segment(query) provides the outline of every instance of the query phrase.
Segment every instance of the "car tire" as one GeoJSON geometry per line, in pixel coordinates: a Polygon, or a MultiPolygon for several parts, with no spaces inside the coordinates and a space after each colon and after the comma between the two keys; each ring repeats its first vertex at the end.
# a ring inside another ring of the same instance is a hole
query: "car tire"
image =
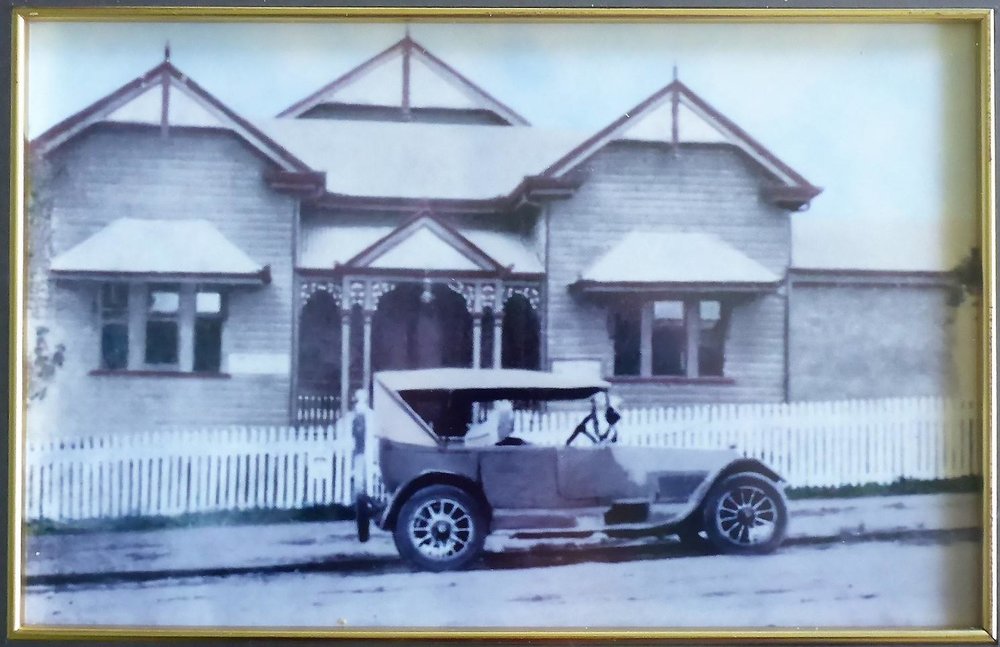
{"type": "Polygon", "coordinates": [[[421,570],[436,571],[456,570],[466,565],[481,553],[487,532],[487,523],[480,503],[465,491],[456,487],[447,485],[433,485],[417,491],[401,507],[393,532],[395,543],[402,558],[421,570]]]}
{"type": "Polygon", "coordinates": [[[783,541],[787,528],[788,514],[785,496],[772,481],[761,474],[746,472],[730,476],[713,486],[706,498],[703,515],[704,529],[711,544],[719,551],[726,554],[766,554],[774,551],[783,541]]]}

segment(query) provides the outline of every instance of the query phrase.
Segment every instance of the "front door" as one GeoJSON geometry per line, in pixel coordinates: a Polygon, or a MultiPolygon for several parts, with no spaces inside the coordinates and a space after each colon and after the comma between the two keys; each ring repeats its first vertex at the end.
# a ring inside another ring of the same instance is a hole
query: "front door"
{"type": "Polygon", "coordinates": [[[442,285],[402,284],[382,297],[373,321],[372,362],[374,370],[471,366],[471,319],[462,297],[442,285]]]}

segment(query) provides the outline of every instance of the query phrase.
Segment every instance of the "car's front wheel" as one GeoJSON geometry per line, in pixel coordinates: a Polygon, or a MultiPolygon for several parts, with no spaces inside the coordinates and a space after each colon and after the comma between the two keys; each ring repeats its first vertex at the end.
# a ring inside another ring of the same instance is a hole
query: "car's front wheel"
{"type": "Polygon", "coordinates": [[[478,556],[482,549],[487,531],[487,523],[480,504],[470,495],[457,487],[446,485],[434,485],[418,491],[401,507],[394,531],[394,540],[401,556],[419,568],[432,571],[454,570],[460,568],[478,556]]]}
{"type": "Polygon", "coordinates": [[[714,486],[707,497],[704,512],[704,529],[709,540],[720,552],[732,554],[764,554],[774,551],[784,539],[788,520],[787,506],[783,495],[770,479],[756,473],[740,473],[728,477],[714,486]]]}

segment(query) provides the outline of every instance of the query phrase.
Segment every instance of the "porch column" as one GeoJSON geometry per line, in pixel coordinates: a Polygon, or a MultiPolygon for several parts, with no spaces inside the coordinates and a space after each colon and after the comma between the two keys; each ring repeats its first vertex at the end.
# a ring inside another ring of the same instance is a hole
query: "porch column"
{"type": "Polygon", "coordinates": [[[685,360],[686,366],[686,376],[690,378],[697,377],[699,372],[700,320],[700,304],[698,300],[687,299],[684,303],[684,323],[686,338],[685,360]]]}
{"type": "Polygon", "coordinates": [[[350,402],[349,394],[350,362],[350,342],[351,320],[351,309],[342,309],[341,314],[341,358],[340,391],[341,401],[340,405],[341,413],[344,414],[348,413],[350,402]]]}
{"type": "Polygon", "coordinates": [[[473,368],[481,368],[482,337],[482,313],[474,313],[472,316],[472,364],[473,368]]]}
{"type": "Polygon", "coordinates": [[[647,302],[642,305],[640,313],[640,368],[639,375],[648,377],[652,375],[653,371],[653,363],[652,359],[653,351],[653,345],[652,340],[653,334],[654,302],[647,302]]]}
{"type": "Polygon", "coordinates": [[[363,324],[363,381],[362,388],[368,389],[371,381],[372,355],[372,325],[374,312],[366,310],[364,313],[363,324]]]}
{"type": "Polygon", "coordinates": [[[499,308],[494,313],[493,342],[493,368],[501,368],[502,356],[502,342],[503,320],[503,311],[499,308]]]}

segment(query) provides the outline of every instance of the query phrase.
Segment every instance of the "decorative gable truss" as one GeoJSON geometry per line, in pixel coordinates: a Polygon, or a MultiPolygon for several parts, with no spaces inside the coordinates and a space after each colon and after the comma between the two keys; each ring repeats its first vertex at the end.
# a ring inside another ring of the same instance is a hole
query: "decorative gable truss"
{"type": "Polygon", "coordinates": [[[276,168],[268,178],[275,188],[315,193],[325,187],[324,174],[312,170],[308,165],[196,83],[166,59],[162,63],[46,131],[30,143],[32,152],[43,155],[75,137],[89,127],[98,123],[119,123],[158,126],[165,138],[172,127],[221,129],[232,131],[257,151],[275,164],[276,168]]]}
{"type": "Polygon", "coordinates": [[[513,265],[504,265],[472,242],[465,236],[440,220],[428,211],[423,211],[343,263],[343,267],[353,270],[420,272],[428,273],[441,272],[457,272],[465,274],[500,276],[507,274],[513,269],[513,265]]]}
{"type": "Polygon", "coordinates": [[[400,109],[405,116],[413,110],[434,108],[456,110],[477,110],[491,113],[507,125],[528,125],[528,121],[407,35],[403,39],[281,112],[278,117],[298,117],[323,104],[394,107],[400,109]]]}
{"type": "Polygon", "coordinates": [[[801,209],[823,190],[811,183],[681,82],[674,80],[572,150],[541,173],[541,177],[556,179],[564,177],[608,143],[625,140],[664,142],[675,146],[690,143],[713,143],[730,144],[741,150],[768,173],[776,182],[765,191],[765,197],[786,208],[801,209]]]}

